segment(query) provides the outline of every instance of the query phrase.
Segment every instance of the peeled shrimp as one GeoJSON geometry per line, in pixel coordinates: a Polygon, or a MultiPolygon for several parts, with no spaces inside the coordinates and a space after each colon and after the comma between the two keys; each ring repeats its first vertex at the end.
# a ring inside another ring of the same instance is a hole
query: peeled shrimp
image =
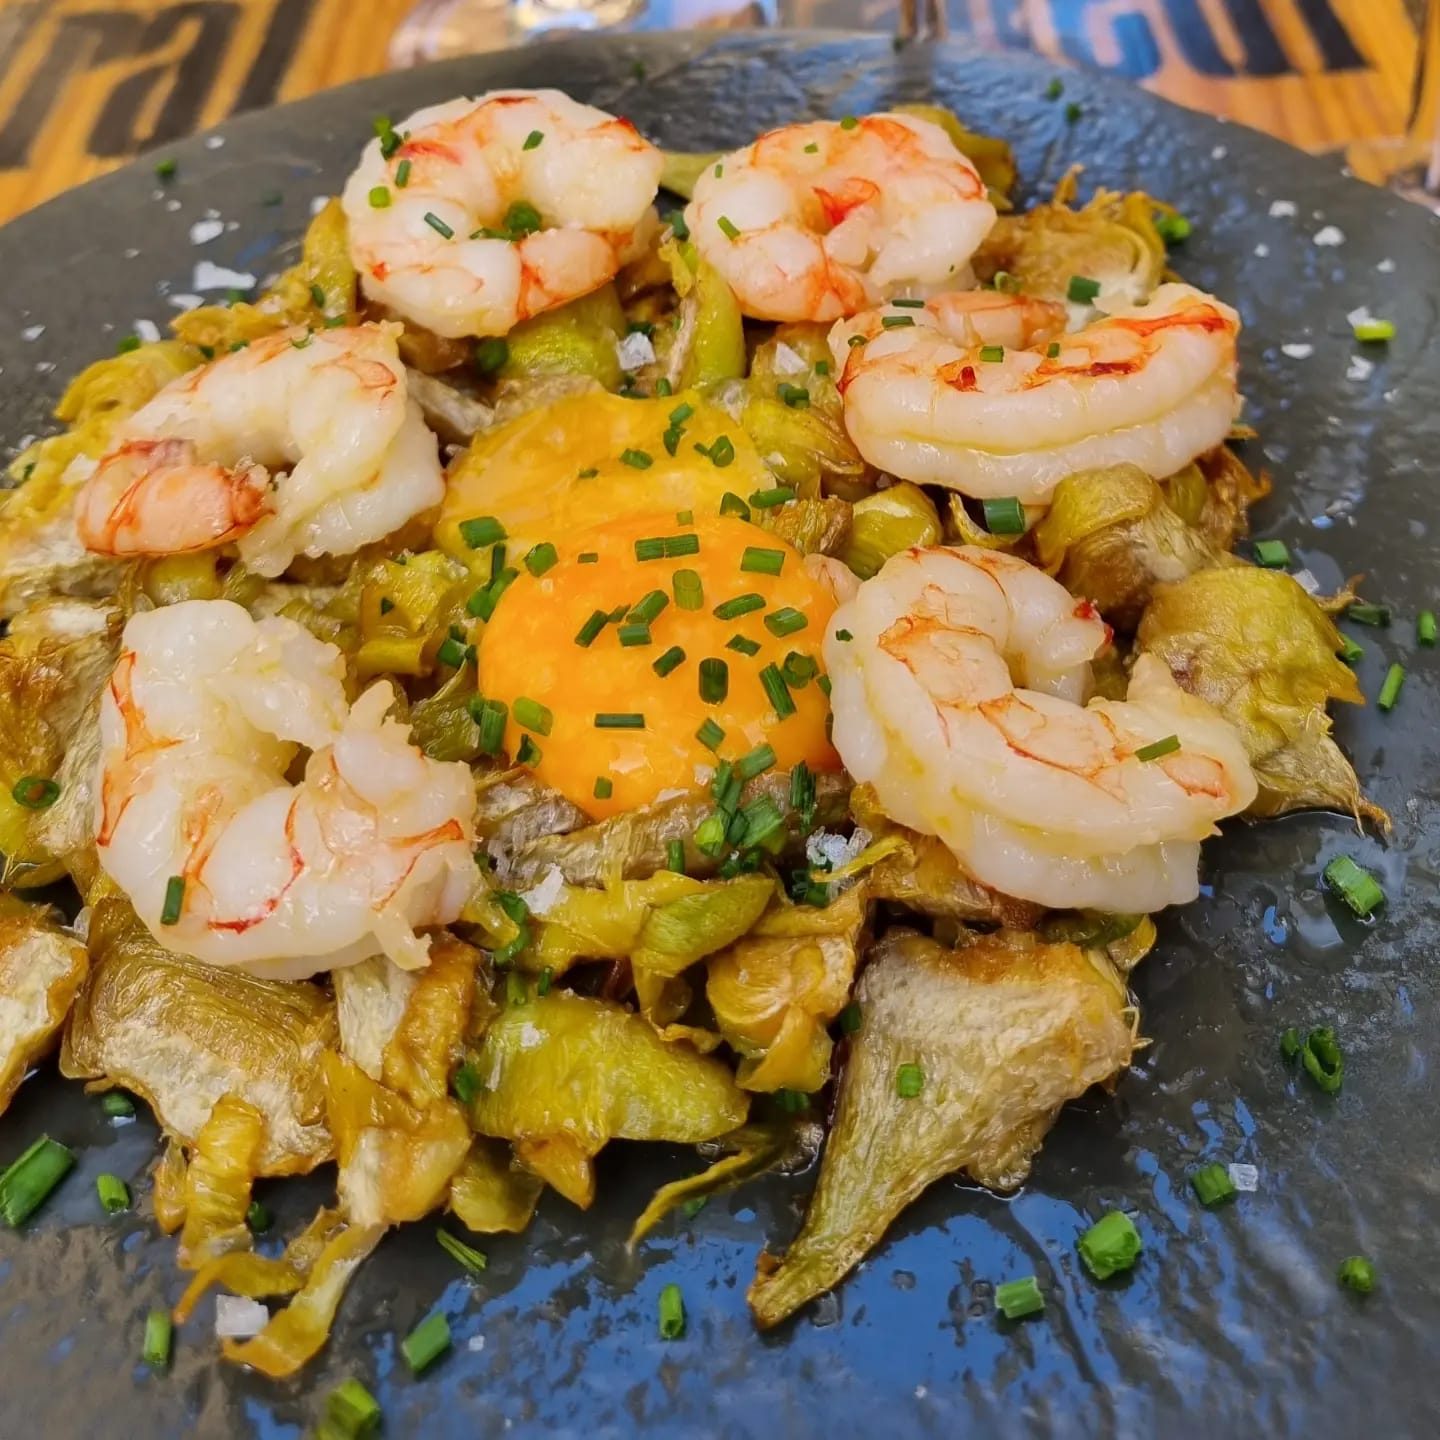
{"type": "Polygon", "coordinates": [[[1221,817],[1242,811],[1257,790],[1239,735],[1213,708],[1179,688],[1162,662],[1140,655],[1124,702],[1089,699],[1090,660],[1109,643],[1109,630],[1093,609],[1035,567],[1000,551],[960,547],[902,551],[833,615],[823,647],[832,689],[834,743],[854,779],[873,785],[883,810],[913,829],[940,837],[977,879],[1003,893],[1051,907],[1140,912],[1189,901],[1197,895],[1199,843],[1221,817]],[[1174,735],[1180,748],[1146,762],[1136,752],[1174,735]]]}
{"type": "Polygon", "coordinates": [[[385,537],[444,497],[436,442],[411,396],[396,345],[397,325],[368,325],[313,332],[295,328],[264,337],[170,383],[120,428],[116,446],[100,460],[77,499],[76,522],[80,539],[90,551],[116,556],[161,555],[205,550],[235,541],[248,568],[268,577],[282,573],[296,555],[347,554],[385,537]]]}
{"type": "Polygon", "coordinates": [[[791,125],[768,132],[746,148],[728,155],[699,178],[684,218],[701,255],[725,277],[747,315],[777,321],[828,321],[851,315],[890,297],[954,287],[969,281],[969,260],[997,219],[977,170],[938,125],[914,116],[884,113],[841,122],[821,121],[791,125]]]}
{"type": "Polygon", "coordinates": [[[830,336],[849,435],[866,461],[902,479],[942,485],[977,498],[1016,497],[1027,506],[1044,506],[1062,477],[1081,470],[1130,462],[1159,480],[1223,441],[1237,412],[1236,347],[1239,319],[1231,307],[1187,285],[1159,286],[1147,305],[1121,307],[1070,335],[1060,335],[1060,307],[995,293],[938,297],[921,309],[888,308],[835,325],[830,336]],[[982,347],[999,345],[1004,355],[982,354],[982,347]]]}
{"type": "Polygon", "coordinates": [[[552,90],[492,92],[474,100],[462,98],[420,110],[398,127],[402,140],[387,159],[378,138],[367,146],[342,195],[353,257],[367,295],[442,337],[505,335],[515,324],[598,289],[639,253],[658,227],[653,208],[664,158],[625,121],[552,90]]]}
{"type": "Polygon", "coordinates": [[[426,964],[429,943],[414,930],[455,920],[473,885],[473,781],[466,765],[430,760],[408,742],[406,726],[384,717],[396,698],[388,681],[378,681],[347,706],[342,653],[283,616],[256,621],[233,602],[188,601],[133,616],[124,629],[120,660],[102,697],[96,828],[100,862],[162,945],[216,966],[237,967],[261,977],[297,979],[381,954],[408,969],[426,964]],[[286,774],[302,747],[309,751],[299,783],[287,783],[286,774]]]}

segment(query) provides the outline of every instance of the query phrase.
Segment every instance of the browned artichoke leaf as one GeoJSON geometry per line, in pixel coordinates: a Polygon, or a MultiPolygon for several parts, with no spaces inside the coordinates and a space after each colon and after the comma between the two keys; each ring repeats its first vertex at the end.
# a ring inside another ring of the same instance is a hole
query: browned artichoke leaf
{"type": "MultiPolygon", "coordinates": [[[[510,857],[547,838],[561,836],[585,826],[588,816],[556,791],[548,789],[528,770],[512,770],[480,776],[477,780],[477,809],[475,818],[477,842],[496,862],[502,875],[508,875],[507,867],[510,857]]],[[[534,875],[537,880],[543,872],[543,867],[534,875]]]]}
{"type": "Polygon", "coordinates": [[[271,1378],[283,1378],[295,1374],[325,1345],[339,1302],[356,1271],[383,1238],[385,1227],[347,1224],[325,1244],[300,1290],[286,1308],[278,1312],[258,1335],[244,1341],[225,1340],[223,1349],[226,1360],[248,1365],[271,1378]]]}
{"type": "Polygon", "coordinates": [[[747,1297],[758,1324],[767,1329],[834,1285],[870,1251],[900,1212],[934,1180],[962,1168],[983,1184],[1010,1188],[1025,1178],[1031,1156],[1061,1105],[1126,1067],[1135,1041],[1124,988],[1102,955],[1007,932],[981,937],[955,952],[911,931],[894,930],[879,943],[856,988],[863,1018],[840,1080],[836,1113],[817,1183],[801,1231],[782,1261],[764,1258],[747,1297]],[[921,1068],[923,1092],[912,1100],[900,1096],[896,1073],[903,1064],[921,1068]]]}
{"type": "Polygon", "coordinates": [[[832,1043],[826,1027],[847,1003],[856,967],[860,938],[867,919],[864,888],[853,886],[822,908],[776,900],[748,934],[707,962],[707,997],[724,1038],[742,1057],[737,1079],[743,1088],[766,1093],[780,1089],[815,1092],[828,1080],[832,1043]]]}
{"type": "Polygon", "coordinates": [[[363,1227],[417,1220],[437,1207],[447,1194],[450,1182],[469,1151],[471,1136],[463,1114],[456,1103],[446,1099],[422,1109],[368,1077],[355,1063],[332,1051],[321,1058],[326,1100],[326,1114],[339,1162],[338,1192],[346,1217],[363,1227]]]}
{"type": "Polygon", "coordinates": [[[1344,641],[1331,619],[1289,574],[1242,565],[1199,572],[1178,583],[1157,586],[1137,632],[1137,648],[1163,659],[1182,688],[1208,701],[1239,730],[1260,788],[1257,798],[1246,813],[1262,818],[1314,807],[1343,810],[1388,828],[1388,816],[1363,797],[1354,770],[1333,739],[1326,704],[1331,700],[1362,704],[1365,698],[1352,671],[1336,656],[1344,641]]]}
{"type": "Polygon", "coordinates": [[[817,554],[837,556],[844,550],[850,534],[852,519],[852,506],[842,498],[797,499],[781,505],[754,511],[752,517],[756,523],[785,540],[802,555],[817,554]]]}
{"type": "Polygon", "coordinates": [[[11,792],[22,776],[58,780],[64,758],[85,723],[96,696],[109,678],[119,651],[120,612],[107,605],[72,599],[51,599],[31,607],[15,617],[0,644],[0,851],[5,857],[4,883],[21,886],[47,884],[60,877],[62,852],[52,852],[45,842],[53,807],[41,810],[25,808],[11,792]]]}
{"type": "MultiPolygon", "coordinates": [[[[694,792],[561,835],[549,835],[518,848],[514,854],[496,858],[499,873],[513,889],[527,889],[541,882],[552,867],[559,869],[567,884],[596,887],[614,878],[631,879],[647,877],[667,867],[669,842],[678,841],[685,847],[686,873],[702,877],[716,873],[720,862],[694,847],[694,832],[715,807],[706,792],[694,792]]],[[[841,773],[816,775],[816,825],[837,825],[847,818],[851,781],[841,773]]],[[[792,818],[789,774],[771,771],[751,782],[746,796],[767,795],[787,818],[792,818]]]]}
{"type": "MultiPolygon", "coordinates": [[[[427,424],[445,444],[468,444],[476,434],[493,426],[496,420],[495,411],[476,396],[457,384],[424,372],[422,367],[407,372],[408,392],[420,406],[427,424]]],[[[461,359],[468,357],[468,346],[461,359]]],[[[400,348],[404,355],[404,341],[400,348]]]]}
{"type": "Polygon", "coordinates": [[[1222,443],[1162,482],[1166,501],[1185,523],[1222,551],[1231,549],[1237,540],[1248,532],[1248,512],[1251,506],[1270,493],[1271,485],[1266,475],[1254,476],[1236,452],[1227,444],[1222,443]]]}
{"type": "Polygon", "coordinates": [[[529,1226],[545,1184],[539,1177],[515,1163],[511,1148],[503,1142],[484,1137],[477,1137],[460,1169],[451,1182],[448,1207],[470,1230],[479,1233],[521,1233],[529,1226]]]}
{"type": "Polygon", "coordinates": [[[1120,193],[1101,189],[1083,208],[1072,209],[1062,197],[1019,214],[1001,215],[972,260],[977,277],[988,284],[1001,271],[1014,278],[1025,295],[1057,302],[1066,301],[1071,276],[1082,275],[1098,282],[1103,303],[1143,303],[1162,280],[1167,250],[1154,225],[1155,202],[1143,192],[1120,193]]]}
{"type": "Polygon", "coordinates": [[[3,1113],[31,1066],[49,1050],[57,1038],[88,970],[86,946],[73,934],[61,928],[44,908],[26,904],[0,893],[0,1113],[3,1113]]]}
{"type": "Polygon", "coordinates": [[[1182,519],[1167,501],[1162,486],[1138,467],[1127,464],[1071,474],[1056,487],[1049,510],[1032,531],[1038,562],[1074,594],[1090,600],[1117,630],[1132,634],[1157,583],[1179,581],[1197,570],[1242,564],[1182,519]]]}
{"type": "Polygon", "coordinates": [[[723,1062],[661,1038],[644,1018],[616,1004],[557,990],[500,1011],[484,1034],[475,1063],[484,1087],[472,1105],[471,1120],[479,1133],[515,1142],[522,1162],[532,1169],[536,1143],[558,1140],[583,1157],[594,1156],[611,1138],[697,1143],[732,1131],[747,1118],[748,1100],[723,1062]]]}
{"type": "Polygon", "coordinates": [[[253,1106],[231,1095],[225,1095],[215,1104],[197,1136],[185,1180],[183,1203],[185,1215],[178,1256],[180,1268],[197,1270],[223,1254],[251,1248],[252,1238],[246,1219],[256,1167],[265,1132],[265,1117],[253,1106]]]}
{"type": "Polygon", "coordinates": [[[422,1108],[446,1098],[450,1072],[461,1059],[464,1041],[469,1032],[480,952],[445,932],[432,937],[428,965],[419,971],[404,971],[382,956],[333,973],[342,1051],[368,1075],[422,1108]]]}
{"type": "Polygon", "coordinates": [[[338,1041],[334,1004],[320,987],[306,982],[274,982],[212,967],[172,954],[156,943],[124,900],[104,899],[94,906],[89,927],[90,972],[71,1012],[62,1047],[60,1066],[65,1076],[122,1085],[146,1098],[166,1132],[193,1146],[216,1103],[228,1093],[246,1101],[265,1116],[266,1132],[257,1173],[264,1175],[304,1173],[332,1156],[331,1136],[324,1122],[319,1058],[338,1041]]]}
{"type": "Polygon", "coordinates": [[[869,832],[875,842],[899,838],[904,844],[882,855],[866,876],[866,898],[896,902],[935,919],[996,924],[1022,930],[1033,926],[1042,910],[1033,903],[998,894],[971,877],[948,847],[936,837],[918,834],[890,820],[880,807],[872,786],[860,785],[851,794],[851,812],[856,824],[869,832]]]}
{"type": "Polygon", "coordinates": [[[185,1221],[186,1185],[188,1167],[183,1146],[174,1137],[167,1137],[161,1154],[153,1167],[152,1200],[156,1221],[163,1233],[169,1234],[179,1229],[185,1221]]]}

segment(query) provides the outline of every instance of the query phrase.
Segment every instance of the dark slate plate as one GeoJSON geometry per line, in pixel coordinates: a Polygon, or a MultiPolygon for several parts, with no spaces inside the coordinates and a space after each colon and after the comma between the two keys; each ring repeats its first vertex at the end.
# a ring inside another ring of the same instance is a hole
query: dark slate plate
{"type": "MultiPolygon", "coordinates": [[[[147,1121],[111,1131],[92,1102],[47,1074],[26,1085],[0,1130],[6,1159],[42,1128],[80,1149],[81,1167],[23,1235],[0,1234],[0,1436],[299,1436],[313,1426],[325,1391],[353,1372],[377,1390],[391,1436],[554,1434],[1203,1436],[1437,1432],[1440,1398],[1430,1367],[1440,1311],[1433,1244],[1440,1204],[1436,1055],[1439,827],[1434,814],[1440,657],[1414,648],[1413,613],[1437,601],[1431,459],[1440,447],[1440,229],[1430,217],[1257,133],[1220,124],[1089,76],[1065,74],[1065,98],[1084,107],[1073,125],[1044,93],[1053,70],[1039,61],[945,46],[894,52],[883,37],[687,35],[559,43],[361,82],[175,146],[179,176],[163,188],[141,163],[58,199],[0,232],[6,322],[0,338],[0,440],[41,430],[63,380],[143,319],[165,322],[169,295],[195,292],[197,261],[265,276],[292,255],[312,198],[338,188],[375,115],[503,85],[553,85],[631,116],[654,140],[691,149],[740,144],[766,125],[932,97],[1015,141],[1032,197],[1084,160],[1087,183],[1145,187],[1175,202],[1197,225],[1179,260],[1188,278],[1237,303],[1245,320],[1243,384],[1278,491],[1257,518],[1326,584],[1366,569],[1370,596],[1396,606],[1394,628],[1362,633],[1361,679],[1372,696],[1392,660],[1412,667],[1398,710],[1342,714],[1338,733],[1397,828],[1387,847],[1329,814],[1234,830],[1208,850],[1207,898],[1164,923],[1162,944],[1136,977],[1151,1045],[1113,1098],[1091,1097],[1064,1115],[1022,1193],[1004,1200],[952,1182],[935,1185],[840,1292],[771,1337],[753,1333],[742,1298],[759,1248],[791,1237],[810,1179],[759,1183],[658,1234],[632,1261],[623,1237],[652,1186],[694,1167],[687,1154],[612,1146],[602,1165],[601,1201],[589,1216],[551,1200],[529,1236],[489,1243],[490,1268],[475,1286],[460,1278],[422,1224],[390,1237],[347,1296],[329,1348],[298,1384],[276,1386],[217,1363],[208,1307],[180,1337],[173,1372],[154,1378],[137,1365],[143,1313],[179,1294],[173,1247],[143,1219],[101,1220],[93,1178],[113,1170],[145,1196],[155,1133],[147,1121]],[[1117,1204],[1133,1211],[1147,1248],[1130,1277],[1098,1286],[1079,1267],[1073,1242],[1089,1218],[1117,1204]],[[1334,1023],[1348,1054],[1344,1094],[1327,1099],[1284,1069],[1275,1040],[1287,1024],[1334,1023]],[[1319,868],[1342,850],[1381,873],[1392,902],[1374,925],[1352,923],[1317,891],[1319,868]],[[1257,1165],[1259,1191],[1214,1214],[1189,1197],[1186,1172],[1211,1158],[1257,1165]],[[418,1383],[397,1357],[397,1339],[434,1306],[450,1315],[457,1350],[418,1383]],[[1014,1326],[993,1317],[992,1284],[1034,1272],[1050,1298],[1044,1316],[1014,1326]],[[1361,356],[1344,317],[1361,304],[1400,323],[1396,342],[1361,356]],[[692,1323],[682,1343],[657,1339],[656,1296],[670,1280],[682,1285],[692,1323]],[[1338,1261],[1356,1251],[1376,1258],[1382,1284],[1367,1300],[1336,1287],[1338,1261]],[[197,247],[189,233],[211,208],[230,230],[197,247]]],[[[313,1210],[329,1176],[265,1194],[292,1228],[313,1210]]]]}

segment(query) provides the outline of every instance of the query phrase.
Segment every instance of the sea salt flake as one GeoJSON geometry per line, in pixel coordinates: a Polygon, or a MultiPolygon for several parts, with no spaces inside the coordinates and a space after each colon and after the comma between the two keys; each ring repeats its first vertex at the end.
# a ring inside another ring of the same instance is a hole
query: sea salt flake
{"type": "Polygon", "coordinates": [[[776,369],[785,374],[795,375],[807,372],[809,367],[804,358],[784,341],[777,343],[774,360],[776,369]]]}
{"type": "Polygon", "coordinates": [[[520,897],[525,903],[531,914],[542,917],[555,907],[564,892],[565,884],[563,872],[558,867],[552,865],[538,884],[526,891],[522,892],[520,897]]]}
{"type": "Polygon", "coordinates": [[[1228,153],[1227,147],[1223,145],[1217,145],[1212,148],[1211,154],[1211,158],[1218,161],[1224,159],[1228,153]]]}
{"type": "Polygon", "coordinates": [[[1301,360],[1308,358],[1315,352],[1312,344],[1300,342],[1283,344],[1280,348],[1283,354],[1292,359],[1301,360]]]}
{"type": "Polygon", "coordinates": [[[191,243],[195,245],[202,245],[214,240],[224,232],[223,222],[217,219],[204,219],[192,224],[189,232],[191,243]]]}
{"type": "Polygon", "coordinates": [[[856,858],[871,842],[871,834],[858,826],[849,838],[826,830],[817,830],[806,840],[806,855],[813,867],[822,867],[828,865],[831,870],[842,868],[856,858]]]}
{"type": "Polygon", "coordinates": [[[617,342],[616,351],[622,371],[632,372],[654,362],[656,357],[653,345],[649,337],[637,331],[626,335],[623,339],[617,342]]]}
{"type": "Polygon", "coordinates": [[[238,289],[247,291],[256,284],[255,274],[237,271],[206,261],[195,264],[191,287],[197,291],[238,289]]]}
{"type": "Polygon", "coordinates": [[[1258,1190],[1259,1170],[1254,1165],[1238,1163],[1231,1163],[1228,1167],[1229,1178],[1237,1191],[1245,1193],[1252,1193],[1258,1190]]]}
{"type": "Polygon", "coordinates": [[[27,342],[32,342],[38,339],[45,331],[46,327],[42,324],[37,324],[25,328],[21,332],[21,339],[27,342]]]}
{"type": "Polygon", "coordinates": [[[218,135],[213,135],[205,138],[204,143],[206,149],[215,150],[223,147],[226,142],[224,136],[218,135]]]}
{"type": "Polygon", "coordinates": [[[1346,319],[1352,328],[1371,322],[1374,318],[1368,307],[1363,305],[1347,313],[1346,319]]]}
{"type": "Polygon", "coordinates": [[[1344,242],[1345,235],[1339,228],[1333,225],[1328,225],[1321,228],[1312,238],[1315,246],[1328,247],[1338,246],[1344,242]]]}
{"type": "Polygon", "coordinates": [[[1375,268],[1380,273],[1393,273],[1396,268],[1394,260],[1387,257],[1378,262],[1375,268]]]}
{"type": "Polygon", "coordinates": [[[324,209],[330,198],[328,195],[317,195],[310,200],[310,214],[313,216],[317,215],[324,209]]]}
{"type": "Polygon", "coordinates": [[[167,302],[182,312],[196,309],[205,303],[201,295],[187,294],[170,295],[167,302]]]}
{"type": "Polygon", "coordinates": [[[1294,202],[1286,200],[1276,200],[1271,203],[1268,214],[1273,218],[1281,218],[1292,217],[1297,214],[1297,208],[1294,202]]]}
{"type": "Polygon", "coordinates": [[[261,1302],[240,1296],[222,1294],[216,1297],[215,1316],[215,1333],[218,1338],[240,1339],[253,1337],[262,1331],[270,1319],[268,1308],[261,1302]]]}
{"type": "Polygon", "coordinates": [[[1373,362],[1361,356],[1351,356],[1346,373],[1346,379],[1353,381],[1362,382],[1369,379],[1375,367],[1373,362]]]}
{"type": "Polygon", "coordinates": [[[1270,252],[1268,245],[1262,242],[1254,247],[1254,255],[1259,258],[1264,258],[1268,256],[1270,252]]]}
{"type": "Polygon", "coordinates": [[[143,341],[149,343],[158,342],[161,338],[161,333],[157,325],[148,319],[137,319],[133,326],[134,333],[143,341]]]}
{"type": "Polygon", "coordinates": [[[1292,578],[1311,596],[1319,594],[1321,589],[1320,583],[1315,575],[1308,569],[1303,569],[1294,573],[1292,578]]]}

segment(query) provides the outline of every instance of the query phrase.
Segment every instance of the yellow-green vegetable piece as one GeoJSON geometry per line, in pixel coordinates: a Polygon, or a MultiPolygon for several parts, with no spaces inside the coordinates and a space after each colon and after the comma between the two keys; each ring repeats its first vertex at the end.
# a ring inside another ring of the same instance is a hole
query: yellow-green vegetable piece
{"type": "Polygon", "coordinates": [[[744,376],[747,363],[743,317],[738,301],[718,271],[699,255],[693,242],[668,239],[659,246],[659,254],[670,267],[673,285],[680,300],[677,329],[668,353],[668,376],[675,391],[744,376]]]}
{"type": "Polygon", "coordinates": [[[1008,932],[982,937],[954,952],[912,931],[891,930],[877,946],[856,987],[861,1018],[841,1080],[835,1118],[802,1229],[782,1260],[764,1256],[747,1297],[758,1325],[768,1329],[839,1282],[878,1242],[894,1219],[934,1180],[958,1170],[995,1189],[1017,1186],[1061,1105],[1127,1066],[1136,1040],[1125,988],[1103,955],[1008,932]],[[919,1068],[920,1092],[909,1099],[897,1076],[902,1066],[919,1068]]]}
{"type": "Polygon", "coordinates": [[[448,1207],[469,1229],[477,1233],[520,1233],[528,1227],[544,1186],[539,1178],[515,1164],[509,1144],[485,1137],[476,1137],[469,1153],[451,1183],[448,1207]]]}
{"type": "Polygon", "coordinates": [[[857,501],[852,508],[850,535],[839,555],[855,574],[866,580],[873,576],[890,557],[914,546],[933,546],[941,539],[941,523],[934,503],[921,488],[909,482],[902,481],[857,501]]]}
{"type": "Polygon", "coordinates": [[[615,346],[625,333],[625,319],[613,282],[592,293],[518,325],[507,335],[508,358],[499,373],[502,381],[528,384],[540,376],[579,375],[591,377],[607,390],[618,389],[623,377],[615,346]]]}

